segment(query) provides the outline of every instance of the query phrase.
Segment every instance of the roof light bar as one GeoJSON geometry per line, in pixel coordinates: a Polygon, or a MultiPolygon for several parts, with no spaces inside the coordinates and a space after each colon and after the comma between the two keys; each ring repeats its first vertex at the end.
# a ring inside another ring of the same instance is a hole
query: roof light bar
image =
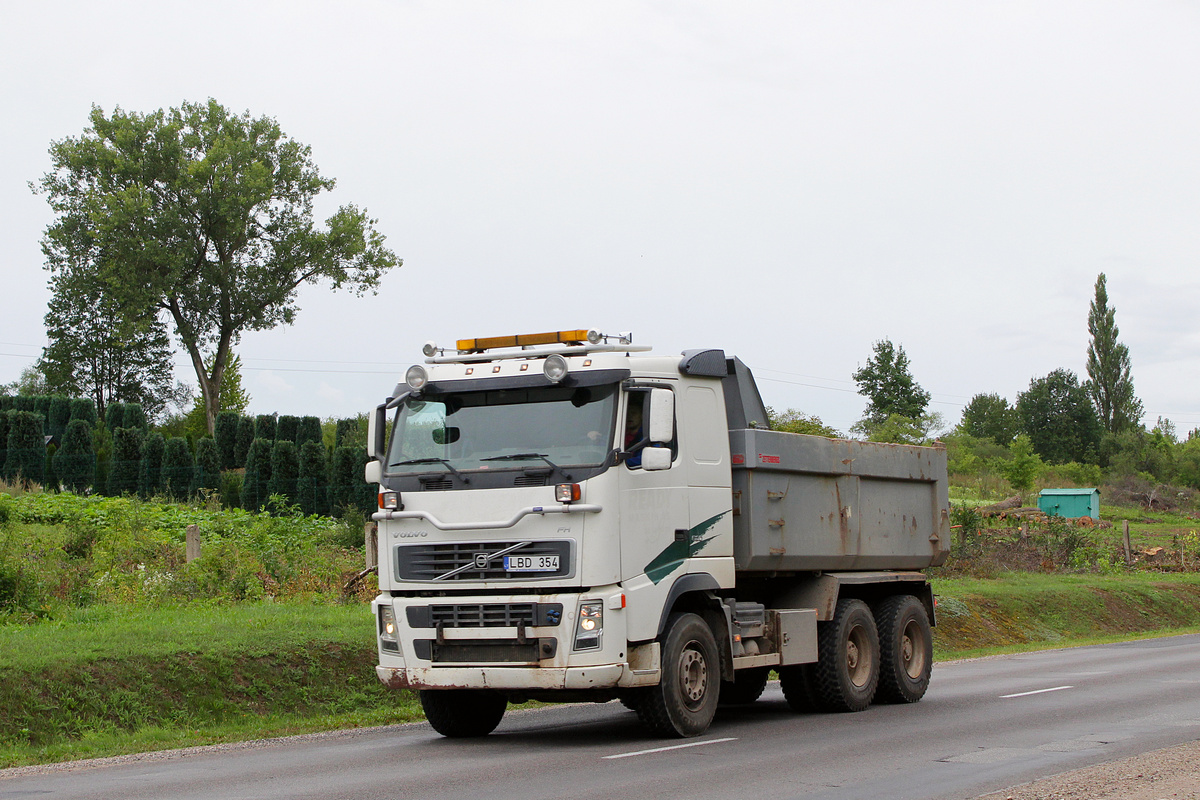
{"type": "Polygon", "coordinates": [[[485,338],[465,339],[457,341],[457,349],[461,352],[480,352],[492,349],[558,344],[583,344],[594,340],[590,338],[599,336],[593,331],[578,329],[580,330],[558,331],[485,338]]]}

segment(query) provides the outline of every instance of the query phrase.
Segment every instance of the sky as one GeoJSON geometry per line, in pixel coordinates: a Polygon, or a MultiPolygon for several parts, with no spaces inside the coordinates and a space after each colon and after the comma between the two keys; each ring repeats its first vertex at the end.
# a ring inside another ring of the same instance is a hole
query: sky
{"type": "MultiPolygon", "coordinates": [[[[407,2],[403,0],[142,2],[0,1],[0,286],[0,384],[14,381],[42,352],[48,291],[40,240],[53,212],[28,186],[50,169],[49,143],[83,134],[92,105],[143,112],[214,98],[234,111],[274,117],[337,185],[317,202],[321,220],[345,203],[366,207],[404,266],[388,274],[374,297],[305,286],[294,326],[245,334],[237,345],[251,412],[351,416],[383,400],[428,339],[450,347],[459,338],[577,328],[627,332],[662,353],[715,346],[750,365],[768,406],[803,411],[845,432],[866,408],[851,376],[884,337],[905,348],[913,374],[951,426],[974,394],[995,393],[1013,402],[1032,380],[1064,367],[1086,378],[1087,313],[1101,271],[1149,424],[1168,416],[1183,433],[1200,422],[1200,3],[1155,1],[841,2],[407,2]]],[[[189,364],[180,357],[176,377],[195,386],[189,364]]]]}

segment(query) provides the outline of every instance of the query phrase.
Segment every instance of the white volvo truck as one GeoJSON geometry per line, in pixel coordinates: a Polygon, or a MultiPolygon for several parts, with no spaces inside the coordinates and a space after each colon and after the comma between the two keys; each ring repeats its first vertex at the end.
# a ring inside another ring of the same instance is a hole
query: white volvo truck
{"type": "Polygon", "coordinates": [[[380,594],[373,604],[377,624],[380,680],[389,687],[416,689],[433,728],[451,738],[487,735],[498,725],[510,701],[622,701],[653,731],[664,736],[695,736],[708,729],[719,703],[754,702],[774,669],[792,708],[857,711],[874,702],[916,702],[927,691],[932,661],[933,598],[923,568],[943,563],[950,547],[945,449],[849,441],[772,431],[751,373],[741,361],[715,349],[685,351],[681,356],[653,355],[628,337],[580,330],[459,341],[453,352],[426,343],[424,364],[416,364],[370,419],[368,482],[379,484],[378,545],[380,594]]]}

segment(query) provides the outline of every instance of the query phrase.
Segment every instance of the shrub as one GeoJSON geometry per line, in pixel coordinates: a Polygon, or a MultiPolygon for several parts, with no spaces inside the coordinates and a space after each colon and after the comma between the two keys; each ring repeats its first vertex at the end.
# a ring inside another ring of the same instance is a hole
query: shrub
{"type": "Polygon", "coordinates": [[[13,408],[13,403],[14,397],[6,394],[0,394],[0,416],[13,408]]]}
{"type": "Polygon", "coordinates": [[[44,479],[45,453],[44,428],[44,418],[29,411],[16,410],[8,412],[8,422],[7,455],[5,464],[5,477],[10,482],[18,482],[27,489],[32,483],[42,483],[44,479]]]}
{"type": "MultiPolygon", "coordinates": [[[[329,479],[330,489],[329,496],[330,506],[334,513],[342,513],[349,508],[358,509],[358,504],[354,491],[354,472],[359,460],[354,447],[340,446],[335,449],[331,461],[329,472],[329,479]]],[[[363,480],[360,474],[359,481],[363,480]]]]}
{"type": "Polygon", "coordinates": [[[235,411],[222,411],[216,416],[214,431],[215,443],[219,456],[219,462],[221,469],[233,469],[238,466],[235,460],[237,429],[239,414],[235,411]]]}
{"type": "Polygon", "coordinates": [[[294,442],[281,439],[277,439],[272,449],[271,462],[271,475],[268,485],[268,495],[278,495],[290,504],[296,502],[296,487],[299,469],[298,452],[294,442]]]}
{"type": "Polygon", "coordinates": [[[47,420],[48,433],[52,436],[61,444],[70,418],[71,400],[64,396],[53,396],[50,403],[47,420]]]}
{"type": "Polygon", "coordinates": [[[237,469],[245,465],[251,443],[256,437],[255,432],[256,428],[254,418],[247,416],[239,416],[235,443],[234,464],[227,469],[237,469]]]}
{"type": "Polygon", "coordinates": [[[165,444],[163,467],[163,490],[170,497],[177,500],[185,500],[189,495],[192,485],[194,470],[194,461],[186,439],[182,437],[171,437],[165,444]]]}
{"type": "Polygon", "coordinates": [[[106,428],[111,432],[123,426],[124,416],[124,403],[116,402],[109,402],[105,408],[104,413],[104,420],[106,428]]]}
{"type": "Polygon", "coordinates": [[[244,478],[241,471],[225,471],[221,473],[220,480],[219,494],[221,503],[224,508],[240,508],[242,504],[241,493],[244,478]]]}
{"type": "MultiPolygon", "coordinates": [[[[9,432],[10,428],[9,423],[9,411],[12,409],[2,409],[0,412],[0,477],[7,481],[9,477],[6,464],[9,432]]],[[[11,400],[12,398],[5,395],[3,399],[11,400]]]]}
{"type": "Polygon", "coordinates": [[[282,440],[295,442],[297,436],[299,424],[299,418],[291,415],[283,415],[278,418],[275,440],[278,441],[282,440]]]}
{"type": "Polygon", "coordinates": [[[328,490],[328,473],[324,446],[319,442],[307,441],[299,448],[299,464],[296,493],[299,506],[305,515],[320,514],[325,515],[329,513],[328,490]]]}
{"type": "Polygon", "coordinates": [[[138,429],[145,433],[149,428],[147,418],[144,409],[140,403],[125,403],[122,414],[122,427],[138,429]]]}
{"type": "Polygon", "coordinates": [[[143,446],[139,477],[138,494],[144,499],[149,499],[162,492],[162,473],[165,450],[165,437],[157,431],[147,436],[143,446]]]}
{"type": "Polygon", "coordinates": [[[95,403],[91,398],[72,398],[69,403],[70,407],[69,416],[70,420],[81,420],[94,427],[98,419],[95,403]]]}
{"type": "Polygon", "coordinates": [[[62,447],[54,454],[54,467],[59,480],[64,488],[70,491],[81,494],[94,485],[96,478],[96,459],[94,448],[92,424],[82,419],[72,419],[67,425],[63,438],[62,447]]]}
{"type": "Polygon", "coordinates": [[[305,416],[300,419],[298,425],[296,439],[297,448],[302,448],[305,443],[310,442],[315,442],[319,444],[323,442],[321,423],[320,419],[315,416],[305,416]]]}
{"type": "Polygon", "coordinates": [[[271,476],[271,459],[273,442],[263,438],[256,438],[251,445],[247,458],[241,493],[242,508],[252,511],[258,511],[264,506],[269,495],[268,486],[271,476]]]}
{"type": "Polygon", "coordinates": [[[277,422],[275,415],[260,415],[255,418],[255,438],[260,438],[272,442],[276,439],[277,422]]]}
{"type": "Polygon", "coordinates": [[[22,411],[31,413],[35,413],[35,401],[32,396],[22,395],[17,395],[12,398],[12,410],[17,411],[22,411]]]}
{"type": "Polygon", "coordinates": [[[218,446],[214,438],[205,436],[198,441],[196,447],[196,454],[195,471],[193,485],[195,490],[207,490],[214,493],[220,488],[221,472],[221,465],[218,446]]]}
{"type": "Polygon", "coordinates": [[[119,496],[136,493],[138,489],[138,482],[141,465],[143,434],[140,428],[131,428],[119,427],[112,431],[113,448],[108,480],[108,495],[119,496]]]}

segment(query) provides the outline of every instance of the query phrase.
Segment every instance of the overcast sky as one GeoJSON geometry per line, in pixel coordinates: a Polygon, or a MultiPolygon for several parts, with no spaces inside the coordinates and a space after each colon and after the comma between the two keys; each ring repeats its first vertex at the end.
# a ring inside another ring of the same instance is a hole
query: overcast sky
{"type": "MultiPolygon", "coordinates": [[[[1200,5],[1193,2],[604,2],[130,2],[0,1],[0,219],[0,383],[12,381],[41,354],[48,291],[39,240],[51,218],[49,206],[26,185],[49,170],[49,142],[83,133],[91,105],[142,112],[212,97],[235,111],[275,117],[288,135],[311,146],[314,162],[339,184],[318,207],[324,215],[345,202],[365,206],[405,265],[389,275],[375,298],[307,288],[295,326],[245,335],[238,346],[252,413],[351,415],[380,401],[429,339],[451,346],[457,338],[580,327],[624,331],[664,352],[719,346],[752,366],[767,405],[803,410],[844,431],[863,414],[851,375],[885,336],[907,350],[914,375],[952,425],[972,395],[992,391],[1013,401],[1031,380],[1062,366],[1086,377],[1087,314],[1097,273],[1103,272],[1149,425],[1162,414],[1185,432],[1200,424],[1200,5]]],[[[196,383],[182,359],[177,377],[196,383]]]]}

